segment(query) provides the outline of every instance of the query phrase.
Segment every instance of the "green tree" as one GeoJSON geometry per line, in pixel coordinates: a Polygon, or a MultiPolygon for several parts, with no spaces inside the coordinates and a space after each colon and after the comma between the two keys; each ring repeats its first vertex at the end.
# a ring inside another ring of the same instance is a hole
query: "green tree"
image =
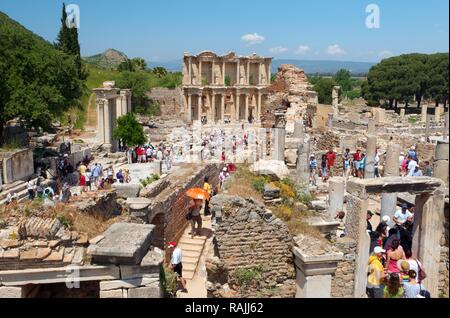
{"type": "Polygon", "coordinates": [[[113,132],[114,138],[122,140],[122,142],[128,146],[135,146],[144,144],[147,140],[142,127],[136,119],[135,115],[133,113],[129,113],[123,116],[122,116],[117,119],[117,125],[113,132]]]}
{"type": "Polygon", "coordinates": [[[61,22],[62,26],[57,37],[57,42],[55,43],[55,47],[67,54],[71,55],[75,57],[75,62],[79,76],[80,80],[84,80],[88,77],[87,70],[83,67],[81,58],[80,47],[78,37],[78,31],[76,27],[68,28],[66,23],[67,19],[67,15],[65,3],[63,3],[61,22]]]}
{"type": "Polygon", "coordinates": [[[321,78],[314,79],[315,84],[314,85],[314,89],[318,94],[319,103],[324,104],[331,104],[332,102],[332,90],[335,85],[336,84],[332,78],[327,78],[319,77],[321,78]]]}
{"type": "Polygon", "coordinates": [[[117,70],[121,72],[135,72],[136,70],[135,64],[130,59],[126,59],[126,60],[122,62],[118,65],[117,70]]]}
{"type": "Polygon", "coordinates": [[[342,69],[337,72],[333,78],[334,81],[340,86],[342,91],[344,95],[351,90],[352,90],[352,85],[351,74],[348,70],[344,69],[342,69]]]}
{"type": "Polygon", "coordinates": [[[163,67],[156,67],[152,69],[152,73],[158,77],[161,78],[167,75],[168,74],[167,70],[163,67]]]}
{"type": "Polygon", "coordinates": [[[120,73],[120,74],[116,80],[117,87],[128,89],[132,89],[132,103],[133,107],[140,108],[146,108],[149,103],[149,99],[146,94],[150,88],[148,74],[142,71],[136,72],[125,71],[120,73]]]}
{"type": "Polygon", "coordinates": [[[142,58],[134,58],[130,60],[133,65],[135,70],[145,71],[147,68],[147,62],[142,58]]]}
{"type": "Polygon", "coordinates": [[[2,134],[4,127],[9,120],[17,119],[26,127],[40,127],[47,130],[54,119],[62,115],[69,107],[78,105],[83,89],[83,82],[80,80],[75,57],[64,53],[54,48],[54,46],[24,28],[19,24],[0,12],[0,140],[0,144],[4,142],[2,134]]]}

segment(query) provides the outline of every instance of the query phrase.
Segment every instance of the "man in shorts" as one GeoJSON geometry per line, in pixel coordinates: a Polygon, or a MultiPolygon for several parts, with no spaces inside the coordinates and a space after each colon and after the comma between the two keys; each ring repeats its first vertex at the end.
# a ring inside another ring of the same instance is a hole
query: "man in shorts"
{"type": "Polygon", "coordinates": [[[172,251],[171,260],[171,266],[172,270],[176,273],[177,277],[180,281],[183,288],[182,291],[183,292],[187,293],[186,282],[186,281],[182,276],[182,252],[181,248],[177,247],[177,243],[175,242],[170,242],[168,246],[169,250],[172,251]]]}

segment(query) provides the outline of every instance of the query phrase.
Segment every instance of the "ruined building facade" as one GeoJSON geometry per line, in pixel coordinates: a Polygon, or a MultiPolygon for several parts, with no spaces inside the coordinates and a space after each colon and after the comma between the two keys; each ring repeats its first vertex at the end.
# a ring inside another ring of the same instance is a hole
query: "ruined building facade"
{"type": "Polygon", "coordinates": [[[272,58],[258,56],[254,54],[250,56],[238,57],[233,52],[223,56],[219,56],[212,52],[206,51],[195,56],[185,53],[183,61],[183,80],[184,114],[185,119],[189,122],[205,119],[209,122],[244,121],[251,118],[256,122],[260,121],[262,107],[267,101],[268,94],[266,89],[270,84],[272,58]]]}

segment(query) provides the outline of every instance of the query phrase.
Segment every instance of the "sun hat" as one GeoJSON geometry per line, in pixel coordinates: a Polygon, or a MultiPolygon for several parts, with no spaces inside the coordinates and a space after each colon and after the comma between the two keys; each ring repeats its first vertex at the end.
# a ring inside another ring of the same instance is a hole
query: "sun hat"
{"type": "Polygon", "coordinates": [[[410,265],[407,261],[403,260],[400,262],[400,266],[402,270],[402,271],[406,272],[409,271],[410,267],[410,265]]]}
{"type": "Polygon", "coordinates": [[[387,215],[386,215],[382,217],[382,221],[386,223],[390,222],[390,217],[387,215]]]}
{"type": "Polygon", "coordinates": [[[379,246],[376,246],[374,249],[374,253],[377,254],[381,253],[385,253],[386,251],[379,246]]]}

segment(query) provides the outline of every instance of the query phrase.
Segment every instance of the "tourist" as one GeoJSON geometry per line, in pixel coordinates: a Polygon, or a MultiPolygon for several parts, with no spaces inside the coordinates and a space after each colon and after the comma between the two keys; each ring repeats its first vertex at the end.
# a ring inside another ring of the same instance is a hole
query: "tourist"
{"type": "Polygon", "coordinates": [[[80,171],[79,182],[79,186],[81,186],[84,192],[85,190],[86,192],[86,177],[85,173],[86,171],[85,169],[81,169],[81,165],[80,164],[80,169],[78,170],[84,170],[84,173],[83,171],[82,175],[80,171]]]}
{"type": "Polygon", "coordinates": [[[15,192],[12,191],[7,194],[6,201],[7,205],[13,205],[17,202],[18,198],[18,194],[15,192]]]}
{"type": "Polygon", "coordinates": [[[408,172],[408,176],[413,176],[416,168],[418,166],[418,162],[411,157],[408,157],[409,159],[407,167],[408,172]]]}
{"type": "Polygon", "coordinates": [[[78,171],[81,177],[82,176],[85,174],[87,167],[82,161],[78,168],[78,171]]]}
{"type": "Polygon", "coordinates": [[[388,251],[387,249],[387,257],[385,267],[389,274],[390,273],[400,273],[400,269],[398,267],[398,261],[401,259],[405,260],[406,258],[404,251],[401,245],[400,246],[400,241],[399,239],[395,239],[392,241],[392,245],[388,251]]]}
{"type": "Polygon", "coordinates": [[[156,156],[157,160],[162,160],[163,158],[163,153],[160,146],[159,148],[158,146],[158,149],[156,153],[156,156]]]}
{"type": "Polygon", "coordinates": [[[179,279],[183,288],[182,291],[183,292],[187,293],[186,282],[187,281],[183,278],[182,271],[182,252],[181,248],[177,247],[177,246],[176,242],[170,242],[168,246],[170,252],[171,251],[172,252],[171,259],[171,266],[172,270],[176,273],[177,277],[177,281],[179,279]]]}
{"type": "Polygon", "coordinates": [[[408,157],[409,157],[413,160],[417,162],[418,162],[418,160],[415,146],[411,146],[410,150],[408,152],[408,157]]]}
{"type": "Polygon", "coordinates": [[[383,246],[384,241],[387,236],[387,227],[384,223],[379,223],[379,224],[375,230],[376,231],[369,232],[370,237],[371,241],[370,245],[369,254],[373,252],[374,248],[377,246],[383,246]]]}
{"type": "Polygon", "coordinates": [[[343,155],[343,176],[345,179],[345,181],[347,181],[349,177],[351,170],[351,166],[350,149],[346,148],[345,153],[343,155]]]}
{"type": "MultiPolygon", "coordinates": [[[[206,176],[204,178],[204,183],[203,188],[210,196],[211,198],[212,194],[212,187],[209,182],[209,178],[210,177],[206,176]]],[[[209,204],[210,199],[205,199],[204,215],[206,216],[210,215],[210,211],[209,204]]]]}
{"type": "Polygon", "coordinates": [[[409,282],[409,277],[408,273],[410,269],[409,262],[408,262],[405,260],[399,260],[397,264],[397,266],[400,270],[400,274],[401,284],[402,285],[405,283],[409,282]]]}
{"type": "Polygon", "coordinates": [[[87,192],[88,190],[90,191],[92,190],[91,186],[92,180],[92,174],[89,168],[86,171],[85,176],[86,184],[86,188],[88,188],[84,191],[87,192]]]}
{"type": "Polygon", "coordinates": [[[361,158],[361,153],[359,149],[358,148],[355,154],[354,152],[353,159],[353,165],[354,171],[353,176],[355,177],[359,177],[359,166],[361,158]]]}
{"type": "Polygon", "coordinates": [[[225,151],[222,151],[221,156],[221,161],[224,162],[225,162],[226,158],[225,155],[225,151]]]}
{"type": "Polygon", "coordinates": [[[425,161],[425,165],[423,175],[428,177],[432,177],[433,175],[432,166],[431,166],[429,161],[425,161]]]}
{"type": "Polygon", "coordinates": [[[171,169],[172,165],[172,158],[169,150],[167,149],[165,149],[164,154],[164,160],[167,172],[168,171],[171,169]]]}
{"type": "Polygon", "coordinates": [[[332,149],[330,149],[327,154],[326,156],[327,168],[329,177],[333,177],[334,173],[334,167],[335,163],[336,155],[332,149]]]}
{"type": "Polygon", "coordinates": [[[386,229],[388,233],[390,229],[390,224],[391,220],[389,216],[388,215],[384,215],[381,219],[380,225],[381,224],[382,224],[386,225],[386,229]]]}
{"type": "Polygon", "coordinates": [[[64,203],[68,203],[70,200],[71,196],[70,185],[69,187],[68,183],[64,183],[64,184],[61,190],[61,197],[60,201],[64,203]]]}
{"type": "Polygon", "coordinates": [[[220,189],[224,189],[224,185],[226,180],[228,176],[227,168],[225,166],[219,174],[219,177],[220,189]]]}
{"type": "Polygon", "coordinates": [[[379,165],[380,159],[379,154],[377,149],[374,159],[374,177],[376,178],[380,178],[379,169],[379,165]]]}
{"type": "Polygon", "coordinates": [[[27,182],[27,186],[28,196],[29,200],[34,200],[35,196],[35,186],[34,182],[33,182],[31,177],[29,177],[27,182]]]}
{"type": "Polygon", "coordinates": [[[411,227],[414,220],[414,214],[413,214],[408,210],[408,206],[405,202],[401,207],[401,210],[397,210],[394,215],[393,220],[395,224],[395,226],[393,226],[397,229],[398,237],[399,237],[407,235],[406,231],[411,227]]]}
{"type": "Polygon", "coordinates": [[[126,183],[130,183],[131,181],[131,179],[130,174],[128,169],[125,169],[123,175],[124,173],[124,180],[126,183]]]}
{"type": "Polygon", "coordinates": [[[400,238],[398,234],[398,230],[396,228],[392,228],[388,230],[388,235],[383,244],[384,249],[389,250],[391,249],[392,243],[392,242],[397,239],[398,241],[400,238]]]}
{"type": "Polygon", "coordinates": [[[374,214],[370,211],[368,209],[366,218],[367,224],[367,230],[369,233],[373,231],[373,228],[371,223],[370,220],[374,214]]]}
{"type": "Polygon", "coordinates": [[[405,156],[401,164],[401,176],[403,177],[407,175],[408,171],[408,165],[409,159],[406,157],[405,156]]]}
{"type": "Polygon", "coordinates": [[[390,274],[388,278],[387,285],[384,289],[384,298],[402,298],[404,293],[404,291],[400,283],[400,279],[398,274],[390,274]]]}
{"type": "Polygon", "coordinates": [[[359,164],[358,176],[362,179],[364,178],[365,174],[366,155],[364,154],[362,154],[361,157],[359,164]]]}
{"type": "Polygon", "coordinates": [[[324,182],[328,179],[327,168],[327,157],[325,153],[324,155],[322,155],[321,163],[321,167],[322,181],[324,182]]]}
{"type": "Polygon", "coordinates": [[[119,170],[116,175],[116,179],[120,182],[118,183],[124,183],[125,178],[124,177],[122,170],[123,169],[119,169],[119,170]]]}
{"type": "Polygon", "coordinates": [[[316,186],[317,165],[317,161],[314,154],[313,153],[310,157],[309,166],[310,175],[309,180],[309,184],[312,186],[316,186]]]}
{"type": "Polygon", "coordinates": [[[399,157],[399,166],[401,166],[405,158],[405,153],[402,151],[401,150],[399,157]]]}
{"type": "Polygon", "coordinates": [[[133,149],[130,147],[128,147],[127,150],[126,155],[127,153],[127,164],[132,164],[133,162],[133,149]]]}
{"type": "Polygon", "coordinates": [[[423,174],[421,170],[420,171],[419,166],[416,166],[414,171],[412,175],[414,177],[419,177],[423,176],[423,174]]]}
{"type": "Polygon", "coordinates": [[[193,239],[196,235],[200,235],[200,231],[202,227],[202,220],[200,212],[202,208],[203,202],[203,200],[199,199],[193,199],[188,209],[189,209],[189,215],[191,223],[191,232],[189,233],[193,239]],[[196,225],[197,223],[197,227],[196,229],[196,225]]]}
{"type": "Polygon", "coordinates": [[[418,283],[417,277],[417,273],[413,270],[409,270],[408,274],[409,278],[408,282],[403,283],[404,294],[405,298],[422,298],[421,293],[422,291],[426,291],[426,288],[420,283],[418,283]]]}
{"type": "Polygon", "coordinates": [[[412,258],[412,253],[411,249],[407,249],[409,250],[405,250],[405,254],[406,260],[409,264],[410,271],[414,271],[416,274],[416,280],[417,282],[421,282],[426,278],[426,274],[422,264],[419,260],[413,257],[412,258]]]}
{"type": "Polygon", "coordinates": [[[146,160],[147,162],[151,162],[153,161],[152,154],[153,156],[153,151],[151,147],[150,146],[146,148],[146,160]]]}
{"type": "Polygon", "coordinates": [[[93,183],[97,188],[98,186],[98,185],[100,174],[100,167],[97,162],[96,162],[92,168],[91,175],[92,173],[92,178],[91,183],[93,183]]]}
{"type": "Polygon", "coordinates": [[[367,294],[369,298],[383,298],[384,292],[384,287],[382,283],[386,275],[383,266],[381,262],[383,255],[386,252],[379,245],[374,248],[373,254],[369,258],[369,274],[367,280],[367,294]]]}

